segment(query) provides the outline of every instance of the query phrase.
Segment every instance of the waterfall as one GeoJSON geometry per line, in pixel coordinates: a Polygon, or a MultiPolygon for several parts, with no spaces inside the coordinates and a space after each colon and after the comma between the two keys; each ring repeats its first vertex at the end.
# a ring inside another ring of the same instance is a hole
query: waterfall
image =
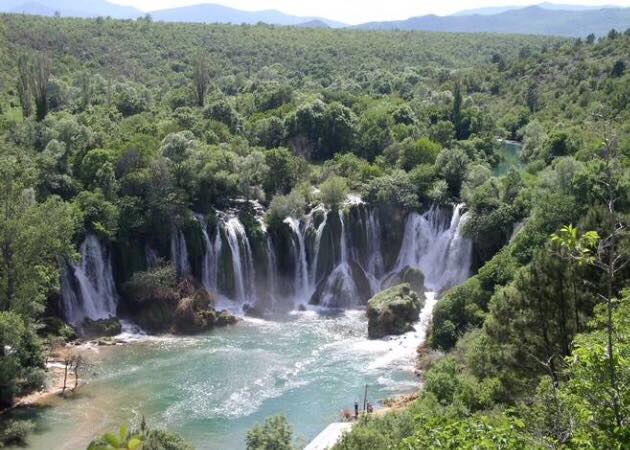
{"type": "Polygon", "coordinates": [[[340,261],[338,265],[328,277],[324,286],[320,302],[321,306],[337,308],[357,306],[359,298],[358,289],[355,282],[348,256],[346,228],[343,216],[343,212],[339,210],[339,215],[341,227],[340,244],[340,261]]]}
{"type": "Polygon", "coordinates": [[[145,246],[145,256],[146,264],[147,268],[154,268],[158,266],[159,262],[159,256],[155,249],[152,247],[147,243],[145,246]]]}
{"type": "Polygon", "coordinates": [[[293,244],[294,244],[295,254],[295,276],[294,287],[296,300],[301,301],[307,301],[310,296],[309,275],[305,241],[303,232],[300,228],[300,221],[291,217],[287,217],[284,222],[289,225],[295,237],[293,244]]]}
{"type": "Polygon", "coordinates": [[[93,235],[88,235],[80,247],[81,260],[78,264],[69,263],[62,269],[61,291],[64,313],[67,321],[73,325],[78,326],[86,319],[97,320],[110,318],[116,315],[118,297],[113,276],[110,256],[103,248],[99,240],[93,235]]]}
{"type": "Polygon", "coordinates": [[[419,268],[424,273],[426,286],[432,290],[439,291],[463,282],[469,275],[472,253],[472,242],[461,235],[461,230],[467,219],[467,214],[461,215],[464,204],[459,204],[455,207],[449,226],[444,228],[439,209],[433,208],[421,215],[416,213],[410,214],[407,220],[402,245],[394,271],[399,272],[407,267],[419,268]]]}
{"type": "Polygon", "coordinates": [[[314,245],[314,253],[309,274],[310,278],[309,282],[310,286],[315,286],[317,282],[317,272],[319,257],[321,243],[321,239],[325,228],[327,224],[327,213],[324,208],[324,219],[318,227],[316,231],[314,245]]]}
{"type": "Polygon", "coordinates": [[[267,235],[266,245],[267,261],[268,293],[271,299],[271,304],[273,308],[276,304],[277,290],[277,263],[272,241],[270,236],[267,235]]]}
{"type": "Polygon", "coordinates": [[[255,273],[251,248],[246,232],[242,224],[235,216],[222,223],[226,232],[226,237],[231,253],[236,292],[236,300],[242,303],[246,303],[255,304],[256,299],[255,288],[255,273]]]}
{"type": "Polygon", "coordinates": [[[348,259],[347,238],[345,228],[345,224],[343,216],[343,213],[340,209],[339,216],[341,228],[340,245],[341,255],[340,264],[347,263],[348,259]]]}
{"type": "Polygon", "coordinates": [[[189,260],[185,237],[180,228],[174,228],[171,234],[171,260],[175,267],[176,272],[179,277],[186,276],[191,273],[191,269],[189,260]]]}
{"type": "Polygon", "coordinates": [[[217,228],[214,241],[210,239],[207,228],[207,223],[204,217],[200,215],[196,216],[201,228],[204,245],[204,255],[202,263],[202,283],[206,290],[213,292],[217,292],[218,262],[222,247],[222,244],[220,234],[220,230],[217,228]]]}
{"type": "Polygon", "coordinates": [[[364,268],[370,284],[372,294],[377,293],[380,289],[380,281],[385,272],[384,263],[381,246],[381,232],[380,223],[374,210],[368,212],[365,224],[365,232],[367,247],[367,262],[364,268]]]}

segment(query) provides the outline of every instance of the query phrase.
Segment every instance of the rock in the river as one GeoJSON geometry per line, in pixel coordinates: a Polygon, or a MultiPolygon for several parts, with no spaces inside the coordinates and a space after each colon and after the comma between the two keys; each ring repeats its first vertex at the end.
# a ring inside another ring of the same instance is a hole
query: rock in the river
{"type": "Polygon", "coordinates": [[[421,270],[408,266],[407,266],[398,272],[393,272],[387,275],[381,284],[381,288],[387,288],[395,286],[402,283],[408,283],[411,287],[418,295],[422,296],[427,291],[424,285],[425,277],[421,270]]]}
{"type": "Polygon", "coordinates": [[[85,319],[81,327],[83,335],[88,338],[99,337],[111,337],[120,334],[122,330],[122,326],[117,318],[112,318],[108,319],[96,320],[85,319]]]}
{"type": "Polygon", "coordinates": [[[369,300],[367,312],[368,322],[368,336],[372,339],[377,339],[389,335],[399,335],[407,332],[413,330],[413,323],[418,320],[420,312],[423,302],[418,295],[407,282],[388,289],[379,293],[369,300]]]}
{"type": "Polygon", "coordinates": [[[219,327],[223,326],[232,325],[238,322],[238,318],[225,309],[216,313],[215,322],[215,326],[219,326],[219,327]]]}
{"type": "Polygon", "coordinates": [[[425,286],[425,278],[423,272],[420,270],[412,267],[408,267],[403,270],[401,277],[403,283],[408,283],[415,292],[421,297],[426,291],[425,286]]]}

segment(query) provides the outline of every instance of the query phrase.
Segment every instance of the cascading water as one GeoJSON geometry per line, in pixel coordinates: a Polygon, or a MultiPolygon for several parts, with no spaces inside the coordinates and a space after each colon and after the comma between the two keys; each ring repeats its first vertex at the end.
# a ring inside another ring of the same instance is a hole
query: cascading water
{"type": "Polygon", "coordinates": [[[367,247],[367,262],[364,267],[364,269],[370,283],[372,294],[377,293],[380,289],[380,281],[385,273],[383,257],[381,247],[381,232],[380,223],[374,210],[368,212],[367,219],[365,223],[365,231],[367,247]]]}
{"type": "Polygon", "coordinates": [[[222,243],[219,229],[216,230],[215,239],[211,242],[208,232],[207,223],[204,217],[200,215],[196,216],[201,228],[204,245],[204,255],[202,263],[202,283],[206,289],[211,292],[217,292],[218,262],[222,247],[222,243]]]}
{"type": "MultiPolygon", "coordinates": [[[[274,243],[265,227],[261,227],[265,241],[256,246],[257,256],[267,266],[260,270],[264,277],[257,279],[251,246],[244,226],[233,213],[220,213],[218,224],[212,235],[208,229],[205,217],[198,215],[205,250],[201,264],[201,280],[205,288],[239,304],[266,305],[275,308],[303,304],[309,302],[332,308],[356,307],[365,303],[369,297],[395,282],[406,268],[416,268],[424,272],[427,289],[438,291],[462,282],[468,277],[473,244],[460,233],[467,218],[462,205],[455,206],[450,221],[444,209],[434,208],[423,214],[411,213],[407,218],[401,249],[393,268],[385,268],[381,228],[378,212],[359,201],[354,201],[338,212],[338,223],[330,220],[329,213],[320,205],[300,220],[290,216],[283,221],[291,230],[290,249],[293,260],[293,269],[289,289],[284,289],[278,282],[284,279],[279,271],[274,243]],[[231,272],[219,278],[219,266],[231,260],[226,269],[231,272]],[[221,253],[229,250],[230,256],[221,253]],[[261,289],[256,292],[257,282],[261,289]]],[[[186,267],[190,271],[183,233],[177,231],[172,240],[176,267],[186,267]]]]}
{"type": "Polygon", "coordinates": [[[347,246],[348,238],[346,234],[346,228],[342,211],[339,211],[339,215],[341,227],[340,244],[340,262],[327,279],[322,293],[320,303],[322,306],[336,308],[357,306],[359,298],[358,289],[354,279],[348,256],[348,248],[347,246]]]}
{"type": "Polygon", "coordinates": [[[295,297],[296,302],[307,301],[310,295],[308,263],[306,253],[306,246],[303,232],[300,228],[300,221],[291,217],[287,217],[284,222],[292,229],[295,238],[293,243],[295,260],[295,279],[294,281],[295,297]]]}
{"type": "Polygon", "coordinates": [[[236,294],[235,300],[241,303],[255,304],[256,299],[255,284],[255,272],[251,247],[245,230],[238,218],[233,217],[223,222],[223,226],[226,233],[226,238],[231,252],[236,294]]]}
{"type": "Polygon", "coordinates": [[[178,276],[186,276],[190,274],[191,270],[185,237],[182,231],[178,228],[174,228],[171,234],[171,259],[174,265],[178,276]]]}
{"type": "Polygon", "coordinates": [[[314,250],[313,257],[311,263],[311,267],[309,273],[309,283],[311,287],[315,286],[318,281],[317,278],[317,273],[319,258],[321,243],[322,236],[327,224],[327,212],[322,206],[322,210],[324,214],[324,219],[317,228],[316,231],[314,243],[314,250]]]}
{"type": "Polygon", "coordinates": [[[439,291],[463,282],[469,275],[472,256],[472,242],[461,235],[461,230],[467,219],[467,214],[461,215],[464,204],[458,204],[455,208],[448,228],[443,227],[439,209],[433,208],[424,214],[411,213],[408,217],[400,253],[393,272],[399,272],[408,267],[420,269],[424,273],[426,286],[432,290],[439,291]]]}
{"type": "Polygon", "coordinates": [[[267,234],[266,247],[267,264],[268,286],[268,293],[271,299],[271,303],[272,307],[276,307],[277,287],[277,264],[276,260],[275,251],[273,247],[273,243],[270,236],[267,234]]]}
{"type": "Polygon", "coordinates": [[[64,313],[67,321],[73,325],[80,326],[85,319],[96,320],[111,318],[115,316],[118,302],[118,295],[115,286],[109,254],[103,248],[99,240],[93,235],[88,235],[80,247],[81,262],[76,264],[68,263],[62,272],[61,289],[64,313]]]}

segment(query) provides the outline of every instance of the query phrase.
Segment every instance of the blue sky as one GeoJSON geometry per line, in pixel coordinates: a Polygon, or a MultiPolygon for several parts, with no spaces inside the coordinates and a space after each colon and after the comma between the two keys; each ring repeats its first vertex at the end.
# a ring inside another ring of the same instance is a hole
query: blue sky
{"type": "MultiPolygon", "coordinates": [[[[240,9],[249,10],[277,9],[286,13],[304,16],[320,16],[353,24],[376,20],[388,20],[403,19],[418,15],[433,14],[444,15],[467,9],[491,6],[516,5],[527,5],[540,2],[544,0],[365,0],[108,0],[114,3],[134,6],[142,10],[153,10],[202,3],[216,3],[240,9]]],[[[560,0],[553,3],[563,3],[593,5],[609,5],[630,6],[630,0],[560,0]]]]}

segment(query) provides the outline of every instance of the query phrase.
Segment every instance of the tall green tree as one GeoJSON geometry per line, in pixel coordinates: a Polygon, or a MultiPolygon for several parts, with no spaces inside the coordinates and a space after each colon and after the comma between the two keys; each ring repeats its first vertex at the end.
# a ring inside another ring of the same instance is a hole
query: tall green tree
{"type": "Polygon", "coordinates": [[[12,310],[29,316],[42,309],[47,294],[58,285],[59,267],[57,258],[73,254],[72,238],[77,225],[77,215],[72,207],[58,198],[52,197],[43,202],[36,201],[33,187],[38,174],[28,158],[2,155],[0,159],[0,267],[0,310],[12,310]]]}

